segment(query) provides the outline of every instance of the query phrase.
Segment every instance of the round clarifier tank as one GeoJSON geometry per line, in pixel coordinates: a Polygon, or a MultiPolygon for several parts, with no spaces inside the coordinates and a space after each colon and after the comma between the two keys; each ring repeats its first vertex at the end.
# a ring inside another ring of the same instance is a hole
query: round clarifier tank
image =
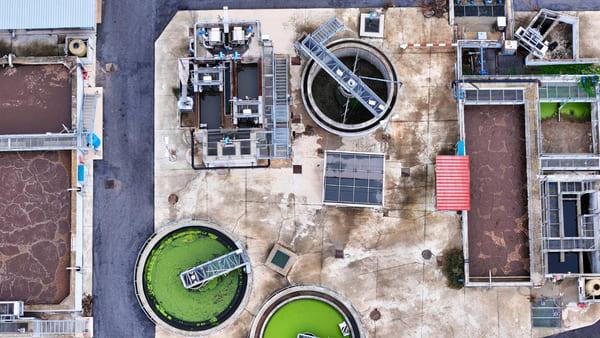
{"type": "Polygon", "coordinates": [[[135,289],[140,305],[146,314],[155,324],[160,325],[175,333],[185,335],[209,335],[225,327],[239,316],[249,298],[251,279],[242,267],[211,280],[205,285],[197,289],[186,289],[180,278],[180,273],[210,260],[242,248],[234,239],[223,230],[212,224],[195,221],[188,221],[166,226],[150,237],[139,254],[136,264],[135,278],[135,289]]]}
{"type": "Polygon", "coordinates": [[[281,290],[269,299],[261,308],[254,320],[249,337],[254,338],[268,338],[297,337],[300,333],[309,336],[339,338],[349,337],[358,338],[366,336],[361,325],[358,314],[349,302],[345,300],[339,295],[328,289],[316,286],[295,286],[281,290]],[[345,327],[346,332],[341,331],[345,327]]]}
{"type": "Polygon", "coordinates": [[[351,70],[380,98],[385,102],[385,111],[376,117],[360,102],[317,64],[312,59],[307,63],[302,75],[302,84],[301,88],[303,102],[310,116],[319,126],[332,133],[342,136],[358,136],[370,133],[385,123],[389,117],[397,97],[398,85],[397,75],[391,62],[380,50],[369,44],[360,40],[352,39],[343,39],[332,42],[327,47],[347,68],[351,70]]]}

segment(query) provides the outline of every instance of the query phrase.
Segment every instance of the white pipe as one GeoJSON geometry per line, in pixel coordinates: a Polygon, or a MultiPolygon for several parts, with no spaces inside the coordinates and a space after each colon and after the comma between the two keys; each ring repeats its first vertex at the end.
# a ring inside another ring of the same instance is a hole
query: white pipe
{"type": "Polygon", "coordinates": [[[8,64],[10,68],[14,68],[13,62],[13,58],[14,54],[10,53],[8,55],[8,64]]]}

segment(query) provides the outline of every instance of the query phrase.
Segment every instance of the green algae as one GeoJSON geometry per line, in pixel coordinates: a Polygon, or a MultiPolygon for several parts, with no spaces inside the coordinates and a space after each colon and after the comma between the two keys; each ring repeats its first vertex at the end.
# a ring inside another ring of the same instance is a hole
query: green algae
{"type": "Polygon", "coordinates": [[[263,338],[296,338],[298,333],[311,333],[316,336],[322,338],[343,338],[342,334],[338,326],[339,323],[344,322],[344,318],[340,312],[332,306],[325,302],[314,299],[296,299],[284,305],[275,312],[269,320],[265,328],[263,338]]]}
{"type": "Polygon", "coordinates": [[[220,241],[217,234],[195,227],[190,227],[179,230],[170,234],[159,242],[152,250],[144,267],[144,280],[146,293],[156,311],[167,321],[174,321],[180,326],[211,327],[218,324],[220,315],[228,311],[239,296],[239,290],[242,286],[242,270],[233,271],[226,275],[214,279],[198,290],[189,290],[183,287],[179,273],[236,249],[220,241]]]}

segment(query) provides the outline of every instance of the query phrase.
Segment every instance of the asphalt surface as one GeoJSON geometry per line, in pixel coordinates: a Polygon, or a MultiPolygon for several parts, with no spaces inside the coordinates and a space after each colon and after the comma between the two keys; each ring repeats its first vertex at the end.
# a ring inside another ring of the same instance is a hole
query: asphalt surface
{"type": "MultiPolygon", "coordinates": [[[[207,0],[103,0],[103,23],[98,26],[97,56],[99,61],[98,85],[104,87],[104,160],[95,162],[94,201],[94,270],[93,274],[94,312],[94,336],[99,338],[142,337],[154,337],[154,326],[144,315],[137,303],[133,287],[133,270],[138,251],[152,232],[154,226],[153,211],[153,167],[154,129],[153,121],[154,41],[178,9],[216,9],[226,6],[233,8],[251,8],[382,7],[385,1],[363,0],[306,0],[302,1],[250,0],[227,1],[207,0]],[[106,73],[101,70],[108,63],[117,65],[112,72],[106,73]]],[[[516,0],[516,9],[521,10],[533,9],[539,6],[563,10],[568,9],[600,9],[600,1],[539,0],[533,4],[526,0],[516,0]]],[[[420,0],[395,0],[395,6],[416,6],[420,0]]],[[[597,334],[600,330],[596,327],[591,334],[597,334]]]]}
{"type": "Polygon", "coordinates": [[[104,160],[94,162],[94,269],[93,273],[94,313],[94,325],[95,337],[104,338],[136,337],[154,337],[154,326],[145,316],[138,305],[133,289],[133,270],[138,251],[153,231],[153,74],[154,9],[152,5],[142,0],[133,1],[105,0],[103,8],[103,22],[98,28],[98,84],[104,88],[104,160]],[[117,69],[110,73],[102,73],[106,63],[114,63],[117,69]],[[108,180],[114,180],[113,188],[108,180]]]}

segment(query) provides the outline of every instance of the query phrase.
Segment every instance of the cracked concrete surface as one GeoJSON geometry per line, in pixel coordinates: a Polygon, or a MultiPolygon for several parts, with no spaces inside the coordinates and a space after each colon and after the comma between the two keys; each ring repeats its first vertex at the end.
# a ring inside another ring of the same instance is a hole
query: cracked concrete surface
{"type": "MultiPolygon", "coordinates": [[[[454,212],[436,212],[434,201],[434,159],[437,154],[449,154],[458,137],[457,112],[450,85],[453,79],[454,50],[450,49],[423,50],[417,49],[403,51],[399,47],[402,42],[445,41],[452,39],[452,30],[445,19],[424,19],[418,9],[393,8],[386,11],[386,40],[368,40],[383,50],[394,64],[398,77],[404,83],[386,129],[361,138],[341,138],[322,131],[304,111],[299,89],[302,66],[291,66],[292,113],[301,123],[294,123],[293,158],[287,162],[278,162],[267,169],[250,169],[193,171],[188,162],[188,133],[177,128],[176,100],[172,88],[177,86],[176,61],[187,42],[188,27],[197,19],[215,19],[222,11],[187,11],[177,13],[156,42],[155,59],[155,217],[157,229],[171,221],[190,217],[210,219],[235,235],[245,244],[253,266],[254,283],[247,309],[235,324],[222,330],[216,337],[246,337],[254,315],[269,295],[290,284],[316,284],[332,289],[350,300],[361,315],[360,319],[371,337],[507,336],[526,337],[539,335],[530,327],[529,288],[468,289],[454,290],[447,288],[436,258],[445,248],[461,246],[459,217],[454,212]],[[330,207],[322,205],[323,150],[386,152],[385,203],[383,210],[330,207]],[[299,255],[287,278],[267,269],[263,263],[273,245],[279,241],[299,255]],[[176,149],[177,159],[169,161],[166,146],[176,149]],[[435,256],[430,260],[422,259],[421,251],[430,249],[435,256]],[[302,164],[302,174],[293,174],[291,164],[302,164]],[[178,194],[179,200],[175,205],[168,204],[168,195],[178,194]],[[368,316],[375,308],[382,314],[376,322],[368,316]],[[334,258],[337,249],[344,251],[344,258],[334,258]],[[410,176],[401,176],[401,168],[408,168],[410,176]]],[[[277,53],[294,54],[292,44],[302,30],[316,26],[335,14],[351,29],[339,36],[355,37],[359,9],[297,9],[293,10],[229,10],[231,20],[240,18],[261,20],[262,32],[271,36],[277,53]]],[[[173,337],[168,331],[157,327],[156,337],[173,337]]]]}

